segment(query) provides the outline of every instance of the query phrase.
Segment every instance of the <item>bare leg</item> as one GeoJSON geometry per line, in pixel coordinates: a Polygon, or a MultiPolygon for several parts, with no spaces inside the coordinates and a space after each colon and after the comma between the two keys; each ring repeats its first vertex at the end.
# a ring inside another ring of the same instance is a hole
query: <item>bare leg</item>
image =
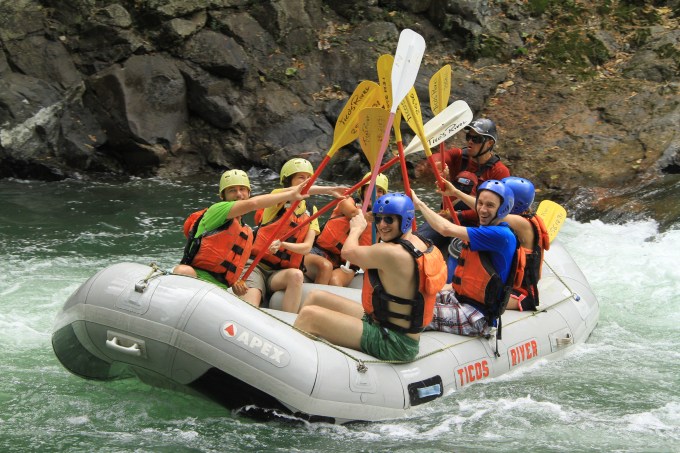
{"type": "Polygon", "coordinates": [[[284,290],[284,294],[282,302],[282,307],[283,311],[294,313],[298,312],[300,305],[302,293],[302,287],[304,280],[303,272],[299,269],[285,269],[277,273],[271,278],[270,287],[272,293],[279,290],[284,290]]]}
{"type": "Polygon", "coordinates": [[[174,267],[172,272],[173,274],[190,276],[191,277],[197,277],[197,273],[195,272],[194,268],[188,265],[185,265],[181,264],[174,267]]]}
{"type": "Polygon", "coordinates": [[[325,258],[319,255],[307,254],[304,258],[305,265],[308,269],[308,276],[314,279],[314,283],[321,284],[328,284],[333,271],[333,266],[331,262],[325,258]]]}
{"type": "Polygon", "coordinates": [[[314,335],[322,337],[334,344],[359,350],[363,326],[362,320],[363,308],[359,303],[346,298],[323,291],[315,291],[310,293],[294,324],[297,328],[314,335]]]}
{"type": "Polygon", "coordinates": [[[334,286],[338,286],[345,287],[350,284],[355,275],[355,272],[348,272],[344,271],[340,268],[338,268],[333,270],[330,280],[329,284],[334,286]]]}
{"type": "Polygon", "coordinates": [[[261,303],[262,297],[262,293],[260,289],[254,288],[248,288],[247,292],[241,296],[241,299],[254,306],[259,307],[261,303]]]}

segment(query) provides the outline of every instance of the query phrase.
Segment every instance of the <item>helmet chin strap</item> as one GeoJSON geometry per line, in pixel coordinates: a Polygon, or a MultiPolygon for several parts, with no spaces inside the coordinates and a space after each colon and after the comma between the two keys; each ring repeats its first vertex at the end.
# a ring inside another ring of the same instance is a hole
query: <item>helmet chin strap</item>
{"type": "Polygon", "coordinates": [[[484,145],[487,143],[488,139],[485,135],[484,138],[484,139],[481,145],[480,151],[475,155],[471,157],[477,159],[485,154],[490,153],[493,148],[493,146],[483,151],[484,145]]]}

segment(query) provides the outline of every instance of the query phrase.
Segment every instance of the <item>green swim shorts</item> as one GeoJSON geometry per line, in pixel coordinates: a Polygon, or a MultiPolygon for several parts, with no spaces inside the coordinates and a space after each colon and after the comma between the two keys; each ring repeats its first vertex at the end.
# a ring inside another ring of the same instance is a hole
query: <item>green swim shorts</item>
{"type": "Polygon", "coordinates": [[[366,314],[363,319],[363,328],[360,345],[362,351],[375,357],[381,360],[410,361],[416,357],[419,351],[419,342],[408,336],[383,327],[376,323],[366,314]]]}

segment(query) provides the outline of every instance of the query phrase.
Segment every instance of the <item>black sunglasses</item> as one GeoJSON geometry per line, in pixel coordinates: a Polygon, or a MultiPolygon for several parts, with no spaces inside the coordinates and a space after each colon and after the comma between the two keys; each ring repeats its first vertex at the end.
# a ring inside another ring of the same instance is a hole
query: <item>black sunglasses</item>
{"type": "Polygon", "coordinates": [[[471,141],[476,144],[479,144],[484,142],[486,138],[484,136],[480,135],[473,135],[468,132],[465,136],[466,141],[471,141]]]}
{"type": "Polygon", "coordinates": [[[388,225],[389,225],[393,224],[395,219],[393,216],[375,215],[374,216],[374,220],[376,227],[382,221],[383,221],[388,225]]]}

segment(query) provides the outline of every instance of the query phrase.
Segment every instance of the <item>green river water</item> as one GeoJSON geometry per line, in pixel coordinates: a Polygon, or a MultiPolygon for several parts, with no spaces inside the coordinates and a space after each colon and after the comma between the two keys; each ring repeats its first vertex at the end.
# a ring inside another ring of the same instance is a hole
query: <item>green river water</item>
{"type": "MultiPolygon", "coordinates": [[[[639,221],[618,225],[567,220],[558,236],[587,276],[601,304],[600,322],[587,343],[576,347],[560,360],[540,360],[530,366],[425,405],[407,419],[381,423],[339,426],[307,423],[259,422],[235,414],[210,401],[167,390],[152,388],[134,379],[107,383],[87,381],[68,373],[55,358],[50,342],[54,318],[70,294],[97,270],[119,261],[155,262],[166,268],[178,262],[183,245],[181,226],[187,214],[216,200],[215,174],[202,181],[131,180],[90,182],[78,181],[47,182],[0,180],[0,452],[40,451],[105,452],[337,451],[548,452],[680,452],[680,265],[680,231],[674,228],[661,233],[654,221],[639,221]]],[[[255,194],[273,188],[273,182],[253,177],[255,194]]]]}

